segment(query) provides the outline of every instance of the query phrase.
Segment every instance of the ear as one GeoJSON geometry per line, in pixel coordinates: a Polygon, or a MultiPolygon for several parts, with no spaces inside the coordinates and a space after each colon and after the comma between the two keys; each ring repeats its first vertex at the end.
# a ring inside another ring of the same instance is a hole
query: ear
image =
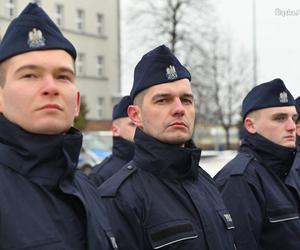
{"type": "Polygon", "coordinates": [[[120,136],[118,127],[113,121],[112,125],[112,129],[111,127],[112,132],[112,136],[120,136]]]}
{"type": "Polygon", "coordinates": [[[244,121],[244,126],[247,130],[248,132],[253,134],[257,132],[257,131],[253,118],[252,118],[248,116],[247,116],[244,121]]]}
{"type": "Polygon", "coordinates": [[[141,117],[141,111],[139,107],[135,105],[129,105],[127,110],[128,116],[132,121],[135,125],[136,127],[141,128],[143,127],[143,125],[141,117]]]}
{"type": "Polygon", "coordinates": [[[80,106],[81,100],[80,93],[78,90],[76,100],[76,104],[75,117],[78,117],[80,112],[80,106]]]}

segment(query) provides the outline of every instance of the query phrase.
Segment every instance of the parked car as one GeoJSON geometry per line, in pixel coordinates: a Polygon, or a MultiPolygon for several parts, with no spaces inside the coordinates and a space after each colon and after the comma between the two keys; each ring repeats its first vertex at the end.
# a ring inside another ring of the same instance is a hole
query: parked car
{"type": "Polygon", "coordinates": [[[111,131],[94,131],[92,132],[84,132],[83,135],[83,139],[82,146],[79,158],[78,167],[82,171],[87,174],[91,171],[92,167],[101,162],[105,158],[111,154],[112,150],[112,135],[111,131]]]}

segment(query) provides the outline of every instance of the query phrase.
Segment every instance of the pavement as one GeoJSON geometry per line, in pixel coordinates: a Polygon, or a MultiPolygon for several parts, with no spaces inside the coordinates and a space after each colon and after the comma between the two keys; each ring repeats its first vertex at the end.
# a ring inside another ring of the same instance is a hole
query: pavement
{"type": "Polygon", "coordinates": [[[222,167],[236,156],[237,152],[238,151],[227,150],[225,151],[203,151],[201,155],[202,155],[200,161],[200,166],[212,177],[219,172],[219,171],[222,167]]]}

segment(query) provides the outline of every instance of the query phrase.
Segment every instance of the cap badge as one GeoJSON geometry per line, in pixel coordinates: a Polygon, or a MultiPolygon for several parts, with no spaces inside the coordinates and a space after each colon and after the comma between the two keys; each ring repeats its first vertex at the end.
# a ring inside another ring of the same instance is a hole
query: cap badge
{"type": "Polygon", "coordinates": [[[284,91],[280,93],[279,98],[280,103],[287,103],[288,101],[288,96],[286,92],[284,91]]]}
{"type": "Polygon", "coordinates": [[[173,65],[169,65],[166,69],[166,75],[168,80],[173,80],[177,78],[177,73],[175,67],[173,65]]]}
{"type": "Polygon", "coordinates": [[[28,33],[28,39],[27,44],[28,44],[30,48],[36,48],[40,47],[45,46],[45,38],[44,38],[41,30],[34,28],[33,29],[33,30],[28,33]]]}

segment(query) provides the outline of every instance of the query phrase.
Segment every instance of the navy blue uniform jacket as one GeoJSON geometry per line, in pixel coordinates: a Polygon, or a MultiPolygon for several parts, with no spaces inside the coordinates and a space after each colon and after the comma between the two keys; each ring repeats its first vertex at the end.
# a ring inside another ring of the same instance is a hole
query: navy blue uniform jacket
{"type": "Polygon", "coordinates": [[[245,142],[237,156],[231,161],[214,177],[226,204],[232,216],[235,226],[235,241],[238,250],[293,250],[300,249],[300,222],[299,215],[300,195],[299,154],[291,169],[291,164],[293,157],[286,148],[270,143],[262,142],[264,139],[259,139],[260,142],[255,149],[252,143],[245,142]]]}
{"type": "Polygon", "coordinates": [[[101,250],[112,249],[110,237],[112,237],[103,207],[96,198],[97,193],[93,185],[89,182],[87,177],[75,170],[81,145],[82,136],[78,130],[71,128],[69,132],[64,135],[41,135],[28,133],[10,122],[0,115],[0,250],[13,250],[101,250]]]}
{"type": "Polygon", "coordinates": [[[126,165],[119,171],[100,186],[99,191],[106,205],[119,249],[124,250],[176,249],[189,250],[234,250],[232,230],[233,226],[231,218],[212,179],[198,165],[200,157],[200,150],[189,147],[184,148],[176,145],[166,144],[158,141],[137,129],[135,136],[135,154],[133,160],[126,165]]]}
{"type": "Polygon", "coordinates": [[[104,181],[114,174],[119,170],[128,162],[133,159],[134,148],[134,144],[131,142],[126,140],[121,137],[113,137],[113,146],[112,155],[106,158],[99,164],[94,167],[93,168],[89,176],[91,180],[97,187],[101,185],[104,181]]]}

